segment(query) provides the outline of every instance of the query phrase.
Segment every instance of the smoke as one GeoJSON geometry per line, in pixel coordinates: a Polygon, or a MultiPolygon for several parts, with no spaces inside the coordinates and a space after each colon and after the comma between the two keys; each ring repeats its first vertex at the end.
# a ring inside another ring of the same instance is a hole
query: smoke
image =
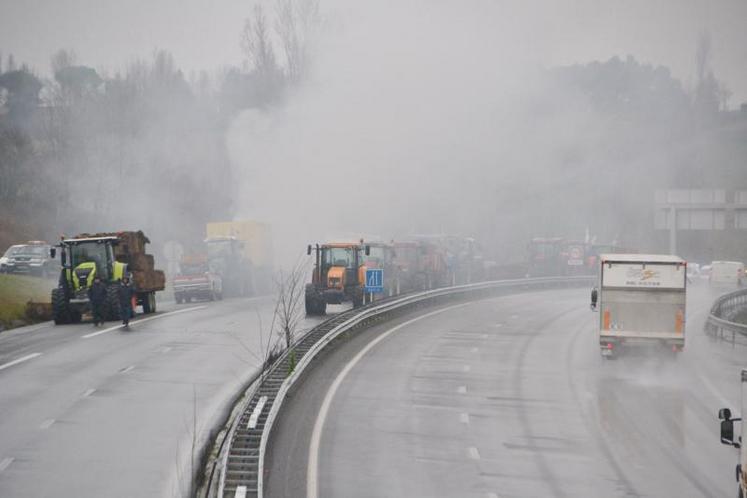
{"type": "Polygon", "coordinates": [[[489,2],[479,2],[467,9],[450,2],[378,2],[374,5],[334,6],[327,12],[326,37],[318,42],[314,68],[308,82],[293,95],[282,110],[243,112],[228,131],[229,153],[236,168],[246,173],[245,196],[239,206],[245,215],[272,221],[277,237],[300,248],[305,237],[309,242],[339,233],[373,233],[385,238],[415,233],[442,232],[467,233],[476,230],[493,203],[496,182],[513,168],[508,150],[513,99],[536,76],[536,62],[531,55],[516,49],[514,34],[505,32],[507,21],[496,25],[489,2]]]}

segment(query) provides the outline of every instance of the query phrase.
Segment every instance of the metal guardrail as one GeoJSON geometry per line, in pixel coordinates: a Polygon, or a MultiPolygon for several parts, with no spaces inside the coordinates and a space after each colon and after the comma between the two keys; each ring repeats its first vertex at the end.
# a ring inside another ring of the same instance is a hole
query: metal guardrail
{"type": "Polygon", "coordinates": [[[707,333],[715,337],[726,340],[730,340],[732,344],[736,344],[738,338],[747,339],[747,324],[737,322],[733,321],[740,312],[747,310],[747,289],[742,289],[723,295],[716,299],[713,304],[706,322],[705,328],[707,333]]]}
{"type": "Polygon", "coordinates": [[[240,415],[235,418],[221,448],[215,467],[210,474],[213,481],[217,478],[218,482],[209,482],[205,495],[211,498],[263,497],[264,457],[273,424],[288,391],[320,352],[340,335],[417,308],[461,299],[466,300],[507,292],[575,286],[593,283],[593,277],[579,277],[553,277],[494,281],[450,287],[400,296],[372,303],[364,307],[344,312],[334,316],[309,331],[297,340],[263,372],[259,376],[246,392],[240,415]]]}

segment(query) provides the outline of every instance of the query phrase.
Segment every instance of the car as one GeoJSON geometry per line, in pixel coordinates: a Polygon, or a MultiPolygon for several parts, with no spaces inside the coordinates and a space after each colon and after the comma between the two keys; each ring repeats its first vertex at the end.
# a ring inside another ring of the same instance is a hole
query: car
{"type": "Polygon", "coordinates": [[[6,253],[7,260],[3,264],[3,273],[22,274],[44,277],[53,276],[59,272],[59,263],[55,260],[51,258],[50,251],[51,247],[48,243],[41,241],[31,241],[26,244],[12,246],[6,253]]]}
{"type": "Polygon", "coordinates": [[[0,259],[0,273],[7,273],[7,266],[11,258],[19,249],[23,247],[23,245],[13,245],[8,248],[0,259]]]}

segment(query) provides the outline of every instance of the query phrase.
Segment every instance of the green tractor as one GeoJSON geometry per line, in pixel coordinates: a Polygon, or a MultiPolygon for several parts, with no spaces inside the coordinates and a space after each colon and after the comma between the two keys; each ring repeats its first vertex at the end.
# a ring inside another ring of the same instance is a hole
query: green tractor
{"type": "MultiPolygon", "coordinates": [[[[56,324],[79,323],[83,314],[92,310],[88,292],[96,277],[100,277],[107,287],[107,293],[104,312],[105,320],[120,320],[120,304],[117,286],[124,276],[129,274],[130,270],[128,263],[117,260],[122,258],[122,251],[117,249],[122,240],[116,234],[101,236],[84,236],[62,240],[57,246],[51,248],[51,257],[55,257],[57,248],[60,249],[61,272],[58,287],[52,290],[52,299],[53,317],[56,324]]],[[[141,304],[145,313],[155,312],[155,289],[143,289],[136,286],[136,304],[141,304]]]]}

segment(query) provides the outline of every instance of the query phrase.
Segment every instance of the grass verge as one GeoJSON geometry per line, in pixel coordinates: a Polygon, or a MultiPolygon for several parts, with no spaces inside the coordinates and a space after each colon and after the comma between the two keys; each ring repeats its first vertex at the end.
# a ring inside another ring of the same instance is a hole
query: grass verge
{"type": "Polygon", "coordinates": [[[54,280],[47,280],[35,277],[16,275],[0,274],[0,329],[4,329],[27,325],[33,321],[26,316],[26,305],[28,301],[44,303],[49,303],[51,291],[55,284],[54,280]]]}

